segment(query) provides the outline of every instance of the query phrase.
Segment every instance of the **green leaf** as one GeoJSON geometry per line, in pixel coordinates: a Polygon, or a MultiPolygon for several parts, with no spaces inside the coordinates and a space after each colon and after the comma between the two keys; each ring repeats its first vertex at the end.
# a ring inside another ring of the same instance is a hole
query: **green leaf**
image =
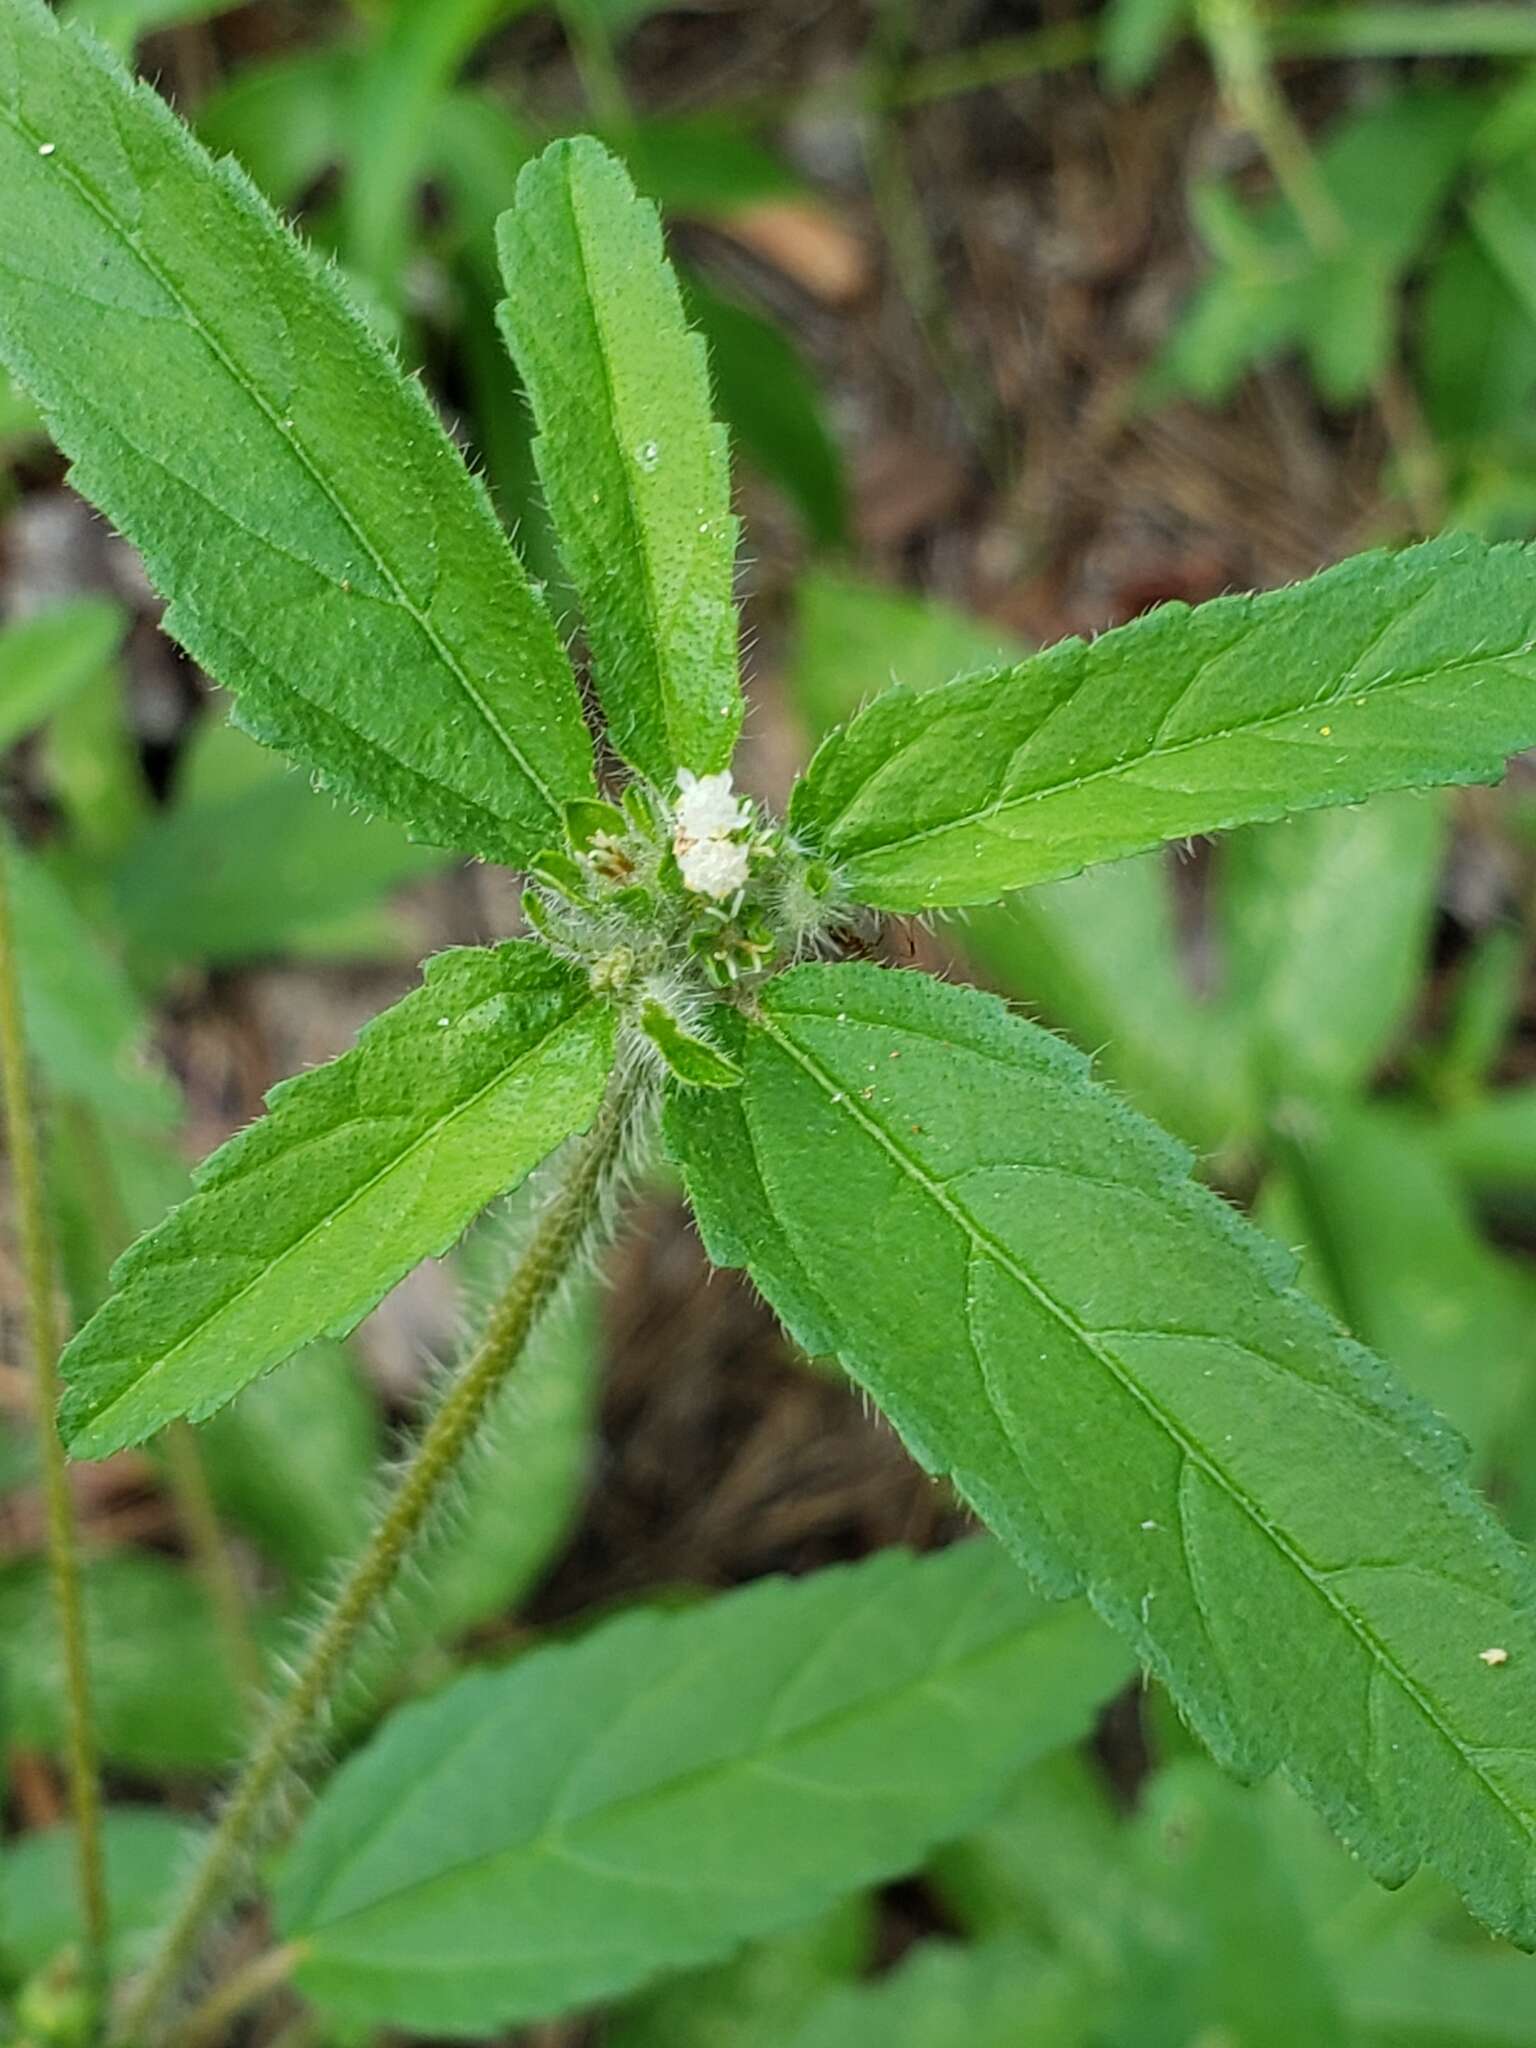
{"type": "Polygon", "coordinates": [[[1352,1331],[1385,1357],[1416,1395],[1447,1416],[1485,1462],[1536,1375],[1536,1293],[1525,1274],[1493,1252],[1431,1140],[1368,1106],[1338,1106],[1325,1115],[1294,1119],[1285,1153],[1296,1181],[1302,1223],[1331,1299],[1352,1331]]]}
{"type": "Polygon", "coordinates": [[[1125,1859],[1126,1834],[1117,1822],[1106,1783],[1086,1756],[1068,1750],[1027,1769],[978,1831],[941,1850],[929,1873],[942,1901],[966,1933],[984,1939],[1012,1933],[1045,1947],[1096,1955],[1102,1967],[1107,1940],[1102,1909],[1111,1883],[1116,1882],[1125,1859]]]}
{"type": "Polygon", "coordinates": [[[671,1073],[684,1085],[727,1089],[739,1083],[740,1073],[734,1062],[704,1037],[686,1029],[669,1009],[659,1002],[648,999],[642,1006],[639,1021],[640,1029],[671,1073]]]}
{"type": "MultiPolygon", "coordinates": [[[[241,1752],[245,1723],[244,1704],[237,1695],[216,1620],[200,1583],[188,1572],[162,1557],[119,1552],[91,1563],[83,1578],[96,1736],[104,1762],[145,1772],[218,1769],[231,1763],[241,1752]]],[[[59,1754],[64,1754],[67,1726],[60,1647],[48,1571],[40,1558],[0,1567],[0,1696],[8,1739],[59,1754]]]]}
{"type": "Polygon", "coordinates": [[[1536,184],[1528,158],[1522,157],[1499,167],[1470,199],[1467,211],[1476,239],[1507,288],[1520,305],[1528,321],[1536,322],[1536,230],[1532,227],[1531,210],[1536,184]]]}
{"type": "Polygon", "coordinates": [[[1000,906],[977,908],[952,929],[954,938],[1005,994],[1039,1005],[1141,1109],[1199,1148],[1217,1148],[1253,1123],[1246,1018],[1239,1011],[1197,998],[1180,957],[1167,855],[1158,853],[1101,867],[1023,892],[1000,906]]]}
{"type": "Polygon", "coordinates": [[[590,138],[557,142],[520,174],[515,205],[498,223],[498,248],[508,296],[498,310],[503,333],[529,394],[539,431],[534,453],[565,561],[577,593],[613,743],[626,760],[659,787],[670,789],[680,766],[706,773],[728,762],[742,718],[732,577],[738,524],[730,512],[729,466],[724,431],[712,422],[703,345],[687,328],[653,206],[637,198],[623,168],[590,138]]]}
{"type": "Polygon", "coordinates": [[[1104,10],[1101,61],[1107,87],[1116,94],[1133,91],[1148,83],[1172,41],[1186,26],[1190,0],[1111,0],[1104,10]]]}
{"type": "Polygon", "coordinates": [[[858,1974],[868,1962],[874,1931],[871,1901],[856,1895],[802,1928],[748,1946],[712,1969],[679,1975],[633,2001],[609,2025],[603,2037],[604,2048],[783,2048],[787,2031],[806,2017],[830,1989],[858,1974]]]}
{"type": "Polygon", "coordinates": [[[8,196],[0,229],[0,356],[36,397],[80,487],[144,553],[152,580],[170,600],[165,624],[199,663],[237,693],[246,729],[302,760],[347,800],[398,818],[424,838],[517,863],[551,839],[558,802],[591,786],[590,751],[576,692],[553,626],[420,388],[404,379],[329,274],[283,229],[232,162],[214,163],[148,88],[131,84],[98,49],[62,30],[40,0],[5,0],[0,12],[0,183],[8,196]]]}
{"type": "Polygon", "coordinates": [[[922,695],[893,689],[824,743],[792,800],[791,822],[841,868],[856,898],[891,911],[979,902],[1174,838],[1362,798],[1390,788],[1497,779],[1508,755],[1536,741],[1536,576],[1528,550],[1453,537],[1394,554],[1363,554],[1302,584],[1260,596],[1221,598],[1194,610],[1173,603],[1089,643],[1070,639],[1002,674],[980,675],[922,695]]]}
{"type": "MultiPolygon", "coordinates": [[[[39,1970],[79,1940],[77,1874],[73,1829],[58,1827],[30,1834],[0,1849],[0,1977],[19,1979],[39,1970]]],[[[109,1807],[102,1816],[102,1848],[115,1963],[120,1970],[136,1965],[146,1939],[155,1929],[183,1873],[198,1832],[191,1824],[160,1807],[109,1807]]]]}
{"type": "Polygon", "coordinates": [[[1293,1883],[1271,1839],[1264,1796],[1224,1780],[1203,1761],[1194,1759],[1161,1772],[1151,1785],[1135,1828],[1127,1880],[1108,1912],[1116,1941],[1118,1987],[1101,2035],[1107,2048],[1142,2048],[1145,2042],[1231,2041],[1249,2048],[1348,2048],[1354,2037],[1347,2032],[1338,1993],[1293,1883]]]}
{"type": "Polygon", "coordinates": [[[20,984],[30,1046],[52,1092],[88,1103],[118,1123],[163,1129],[179,1119],[179,1104],[173,1088],[147,1055],[148,1022],[122,970],[49,871],[0,834],[0,859],[5,860],[11,896],[20,984]]]}
{"type": "Polygon", "coordinates": [[[76,1456],[95,1457],[134,1443],[177,1416],[205,1417],[251,1380],[318,1337],[344,1335],[421,1258],[443,1252],[482,1207],[512,1186],[595,1112],[613,1054],[613,1013],[594,1002],[577,972],[526,941],[442,954],[427,965],[423,987],[371,1023],[341,1060],[280,1085],[268,1098],[269,1114],[215,1153],[199,1170],[195,1195],[117,1263],[116,1292],[66,1350],[60,1425],[76,1456]]]}
{"type": "Polygon", "coordinates": [[[706,343],[717,409],[729,428],[741,455],[796,506],[815,545],[835,549],[847,541],[847,492],[840,453],[828,427],[816,381],[786,334],[761,316],[689,278],[684,282],[686,310],[706,343]]]}
{"type": "Polygon", "coordinates": [[[302,48],[263,62],[244,64],[203,102],[195,118],[199,135],[211,152],[236,156],[260,188],[277,205],[290,208],[344,151],[346,92],[358,60],[348,46],[333,48],[302,48]]]}
{"type": "Polygon", "coordinates": [[[1291,1264],[1189,1176],[1189,1156],[1090,1079],[1086,1061],[987,997],[921,976],[856,965],[799,968],[769,985],[743,1048],[744,1085],[730,1094],[677,1096],[667,1122],[713,1258],[748,1272],[807,1352],[837,1355],[929,1468],[946,1474],[1043,1584],[1063,1592],[1082,1586],[1157,1673],[1221,1761],[1250,1776],[1281,1765],[1380,1876],[1397,1882],[1426,1860],[1493,1926],[1536,1944],[1536,1771],[1528,1736],[1536,1695],[1536,1634],[1530,1566],[1464,1483],[1460,1446],[1291,1285],[1291,1264]]]}
{"type": "Polygon", "coordinates": [[[211,722],[195,739],[176,800],[133,844],[111,875],[112,900],[123,935],[140,959],[161,970],[174,963],[223,964],[278,953],[337,929],[402,883],[442,869],[443,853],[414,844],[393,824],[359,817],[331,801],[233,726],[211,722]]]}
{"type": "Polygon", "coordinates": [[[1334,405],[1360,401],[1392,357],[1402,279],[1418,259],[1481,114],[1482,103],[1469,93],[1415,89],[1337,122],[1318,153],[1319,178],[1343,230],[1338,249],[1318,249],[1313,234],[1282,198],[1250,214],[1228,200],[1221,213],[1226,230],[1217,249],[1223,265],[1195,296],[1167,344],[1151,380],[1153,392],[1185,391],[1210,403],[1226,399],[1245,370],[1290,348],[1304,350],[1322,395],[1334,405]]]}
{"type": "Polygon", "coordinates": [[[157,1224],[187,1192],[188,1173],[170,1128],[154,1128],[112,1113],[111,1107],[63,1097],[52,1102],[46,1128],[48,1186],[58,1244],[61,1272],[76,1327],[97,1309],[110,1291],[111,1267],[133,1237],[157,1224]]]}
{"type": "Polygon", "coordinates": [[[13,384],[0,366],[0,459],[10,459],[14,444],[23,443],[41,431],[41,425],[31,400],[13,384]]]}
{"type": "Polygon", "coordinates": [[[237,0],[67,0],[61,11],[69,21],[88,27],[93,34],[117,50],[127,52],[143,36],[175,26],[206,20],[231,9],[237,0]]]}
{"type": "Polygon", "coordinates": [[[893,1974],[870,1986],[837,1991],[805,2024],[786,2037],[786,2048],[1020,2048],[1087,2048],[1098,2039],[1092,1996],[1068,1972],[1017,1942],[1003,1939],[970,1950],[942,1942],[922,1943],[893,1974]]]}
{"type": "Polygon", "coordinates": [[[333,1779],[278,1878],[282,1934],[304,1944],[299,1985],[329,2012],[432,2032],[478,2033],[620,1993],[666,1970],[714,1960],[742,1941],[811,1917],[837,1897],[912,1867],[935,1841],[964,1829],[1027,1758],[1073,1737],[1126,1672],[1123,1659],[1081,1609],[1046,1609],[992,1545],[966,1544],[921,1561],[896,1552],[793,1582],[769,1581],[684,1612],[639,1611],[597,1627],[577,1645],[534,1652],[500,1673],[477,1674],[395,1717],[375,1743],[333,1779]]]}
{"type": "Polygon", "coordinates": [[[209,1482],[222,1515],[249,1534],[299,1585],[313,1585],[361,1546],[371,1524],[380,1444],[375,1406],[354,1356],[339,1344],[309,1346],[289,1371],[272,1375],[250,1386],[202,1428],[198,1441],[209,1482]]]}
{"type": "MultiPolygon", "coordinates": [[[[432,141],[432,174],[452,209],[461,259],[487,303],[498,299],[503,290],[496,248],[496,226],[501,213],[513,202],[520,170],[537,154],[537,141],[493,90],[462,86],[444,99],[435,122],[432,141]]],[[[509,374],[506,351],[496,331],[486,308],[497,375],[522,409],[524,439],[528,437],[526,406],[515,374],[509,374]]]]}
{"type": "Polygon", "coordinates": [[[0,749],[6,749],[40,724],[99,673],[123,635],[126,620],[120,607],[104,599],[88,597],[64,602],[0,629],[0,749]]]}
{"type": "Polygon", "coordinates": [[[603,133],[600,140],[622,159],[638,190],[664,212],[713,221],[727,220],[765,202],[805,196],[805,185],[776,153],[754,138],[733,113],[709,112],[679,117],[657,117],[634,121],[603,133]]]}
{"type": "Polygon", "coordinates": [[[100,873],[143,828],[150,808],[150,796],[131,723],[126,681],[119,664],[110,659],[56,710],[47,729],[44,761],[47,781],[65,824],[63,858],[71,872],[77,872],[95,900],[100,873]]]}
{"type": "Polygon", "coordinates": [[[1507,432],[1527,415],[1536,386],[1536,300],[1525,306],[1472,235],[1463,231],[1448,242],[1429,269],[1416,330],[1419,389],[1429,424],[1438,439],[1450,443],[1474,442],[1507,432]]]}
{"type": "Polygon", "coordinates": [[[1475,1191],[1489,1197],[1530,1203],[1536,1196],[1536,1082],[1501,1090],[1436,1120],[1433,1133],[1444,1157],[1475,1191]]]}
{"type": "MultiPolygon", "coordinates": [[[[1148,855],[1024,892],[999,907],[978,909],[943,932],[1009,995],[1026,999],[1069,1033],[1140,1106],[1198,1146],[1216,1148],[1248,1120],[1246,1043],[1234,1020],[1196,999],[1180,959],[1165,859],[1148,855]]],[[[816,571],[803,578],[797,590],[797,649],[790,675],[795,699],[816,737],[856,711],[873,678],[924,691],[1026,653],[999,629],[946,605],[831,572],[816,571]]]]}
{"type": "Polygon", "coordinates": [[[1028,650],[1007,632],[939,601],[828,570],[813,570],[800,579],[796,592],[796,646],[789,678],[796,703],[816,742],[891,683],[902,683],[917,693],[932,690],[960,676],[1023,660],[1028,650]]]}
{"type": "Polygon", "coordinates": [[[1420,1937],[1388,1943],[1359,1961],[1346,1978],[1344,1990],[1358,2048],[1525,2048],[1536,2033],[1536,1967],[1528,1958],[1458,1947],[1420,1937]]]}
{"type": "Polygon", "coordinates": [[[1425,1051],[1421,1084],[1435,1101],[1454,1105],[1472,1100],[1489,1085],[1506,1046],[1518,1029],[1530,956],[1530,939],[1524,931],[1512,924],[1492,926],[1476,939],[1459,965],[1438,1043],[1425,1051]]]}
{"type": "Polygon", "coordinates": [[[398,0],[387,11],[381,31],[358,65],[350,96],[351,158],[342,197],[342,238],[346,259],[393,298],[400,290],[410,247],[416,187],[427,165],[437,110],[472,49],[495,24],[528,11],[531,0],[437,0],[425,8],[413,0],[398,0]]]}
{"type": "Polygon", "coordinates": [[[1449,824],[1443,803],[1409,791],[1361,807],[1314,813],[1238,834],[1222,852],[1220,906],[1226,942],[1228,1008],[1251,1035],[1259,1085],[1269,1094],[1339,1092],[1363,1087],[1405,1026],[1419,989],[1449,824]]]}

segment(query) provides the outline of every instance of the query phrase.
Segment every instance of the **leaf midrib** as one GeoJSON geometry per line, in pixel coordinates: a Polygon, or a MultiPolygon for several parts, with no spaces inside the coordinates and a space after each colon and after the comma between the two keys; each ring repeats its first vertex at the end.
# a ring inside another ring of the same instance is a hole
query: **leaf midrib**
{"type": "MultiPolygon", "coordinates": [[[[234,1311],[253,1293],[376,1188],[405,1167],[424,1146],[437,1140],[452,1124],[478,1107],[487,1097],[508,1083],[531,1059],[548,1052],[560,1037],[596,1014],[598,1006],[589,998],[500,1070],[493,1079],[438,1118],[389,1161],[263,1265],[259,1272],[217,1303],[104,1407],[92,1411],[82,1429],[94,1429],[155,1382],[179,1357],[225,1315],[234,1311]]],[[[188,1201],[213,1200],[233,1183],[225,1181],[206,1191],[198,1190],[188,1201]]],[[[352,1117],[348,1122],[371,1121],[352,1117]]],[[[340,1124],[322,1135],[332,1135],[340,1124]]]]}
{"type": "MultiPolygon", "coordinates": [[[[299,463],[381,576],[395,603],[413,623],[504,748],[520,773],[557,817],[560,802],[497,715],[458,656],[440,634],[430,616],[411,599],[393,565],[386,560],[324,470],[318,466],[293,427],[287,426],[257,385],[232,358],[179,287],[66,157],[54,157],[52,174],[63,178],[179,309],[189,325],[299,463]]],[[[40,147],[40,134],[13,108],[0,102],[0,117],[32,148],[40,147]]],[[[272,224],[275,234],[288,232],[279,224],[272,224]]]]}
{"type": "MultiPolygon", "coordinates": [[[[768,1037],[887,1152],[902,1173],[943,1211],[975,1248],[1011,1277],[1139,1403],[1187,1459],[1231,1500],[1364,1646],[1375,1667],[1392,1677],[1423,1717],[1527,1838],[1536,1840],[1536,1821],[1513,1803],[1366,1622],[1332,1592],[1328,1584],[1210,1453],[1175,1420],[1065,1306],[1058,1302],[927,1173],[809,1051],[800,1047],[763,1007],[757,1021],[768,1037]]],[[[901,1027],[882,1020],[880,1028],[905,1036],[901,1027]]],[[[1012,1431],[999,1414],[997,1420],[1011,1438],[1012,1431]]]]}
{"type": "MultiPolygon", "coordinates": [[[[1362,694],[1372,699],[1470,669],[1512,662],[1536,650],[1535,640],[1493,654],[1488,651],[1363,686],[1337,688],[1330,696],[1288,708],[1269,717],[1225,728],[1127,757],[1087,773],[1022,793],[1004,794],[995,801],[942,822],[846,853],[850,866],[877,862],[912,846],[985,822],[1002,814],[1077,791],[1153,763],[1170,760],[1197,748],[1218,747],[1229,741],[1259,734],[1313,713],[1332,710],[1352,696],[1362,694]]],[[[865,792],[863,784],[821,830],[828,842],[865,792]]],[[[914,746],[931,735],[927,731],[913,736],[914,746]]],[[[932,704],[935,693],[926,693],[920,701],[932,704]]],[[[1276,792],[1275,803],[1284,802],[1283,793],[1276,792]]]]}
{"type": "MultiPolygon", "coordinates": [[[[532,1861],[567,1852],[569,1838],[588,1820],[605,1822],[678,1796],[727,1774],[764,1769],[777,1757],[792,1755],[798,1746],[824,1738],[864,1716],[930,1693],[941,1697],[949,1683],[991,1660],[1013,1653],[1020,1640],[1073,1609],[1071,1601],[1051,1603],[1030,1622],[1019,1624],[1003,1636],[944,1665],[938,1674],[929,1669],[912,1682],[875,1698],[856,1701],[795,1730],[790,1737],[683,1771],[661,1783],[620,1797],[572,1821],[547,1822],[524,1839],[483,1850],[377,1895],[324,1921],[311,1917],[298,1938],[314,1943],[320,1936],[405,1897],[504,1858],[532,1861]]],[[[679,1889],[630,1872],[610,1871],[604,1873],[613,1880],[664,1893],[679,1889]]],[[[484,1733],[481,1720],[461,1739],[466,1743],[484,1733]]],[[[828,1785],[825,1797],[840,1797],[839,1787],[828,1785]]],[[[333,1890],[341,1872],[326,1887],[333,1890]]]]}

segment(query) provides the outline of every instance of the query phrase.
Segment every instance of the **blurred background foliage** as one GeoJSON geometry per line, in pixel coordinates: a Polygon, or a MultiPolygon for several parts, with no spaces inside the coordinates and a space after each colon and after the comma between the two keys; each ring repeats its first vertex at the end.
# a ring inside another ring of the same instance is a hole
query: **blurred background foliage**
{"type": "MultiPolygon", "coordinates": [[[[819,735],[894,677],[920,689],[1164,603],[1282,582],[1360,547],[1453,525],[1504,538],[1536,535],[1536,10],[1514,0],[1260,8],[1251,1],[767,0],[356,0],[74,0],[66,7],[139,67],[336,261],[361,307],[425,379],[559,609],[561,579],[534,484],[525,406],[495,333],[492,227],[526,159],[559,132],[600,132],[662,209],[737,454],[753,703],[745,778],[774,802],[819,735]]],[[[1097,870],[968,917],[886,934],[889,955],[979,978],[1066,1032],[1301,1259],[1304,1282],[1457,1426],[1516,1531],[1536,1533],[1536,772],[1519,762],[1499,791],[1392,798],[1097,870]]],[[[72,1315],[90,1312],[117,1252],[185,1191],[190,1161],[253,1114],[277,1077],[338,1051],[425,949],[511,930],[516,887],[337,808],[228,724],[219,698],[164,639],[137,561],[76,500],[23,395],[0,384],[0,741],[7,758],[5,834],[72,1315]]],[[[1092,1744],[1030,1768],[1001,1810],[906,1883],[599,2017],[525,2037],[626,2048],[984,2048],[1024,2042],[1160,2048],[1510,2048],[1536,2039],[1536,1964],[1487,1941],[1423,1878],[1390,1895],[1369,1884],[1280,1785],[1244,1790],[1204,1764],[1154,1690],[1109,1705],[1092,1744]]],[[[830,1378],[789,1357],[744,1289],[714,1283],[660,1184],[603,1297],[578,1302],[547,1331],[467,1489],[434,1592],[416,1587],[359,1675],[339,1741],[356,1740],[389,1701],[621,1606],[963,1533],[964,1520],[830,1378]]],[[[143,1936],[216,1772],[238,1750],[250,1695],[367,1521],[372,1472],[503,1264],[515,1213],[403,1287],[358,1334],[253,1388],[207,1430],[80,1472],[122,1942],[143,1936]]],[[[0,1274],[0,2004],[68,1942],[57,1697],[11,1271],[0,1274]]],[[[304,2019],[285,2042],[353,2042],[304,2019]]]]}

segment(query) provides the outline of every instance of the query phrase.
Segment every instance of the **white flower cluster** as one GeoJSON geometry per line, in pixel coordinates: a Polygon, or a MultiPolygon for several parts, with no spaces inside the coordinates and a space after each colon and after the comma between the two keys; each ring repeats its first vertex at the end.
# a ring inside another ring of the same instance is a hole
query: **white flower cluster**
{"type": "Polygon", "coordinates": [[[700,777],[683,768],[676,779],[679,793],[675,807],[673,847],[686,888],[717,901],[733,896],[748,883],[750,849],[731,835],[750,829],[752,818],[750,803],[733,795],[732,775],[728,770],[700,777]]]}

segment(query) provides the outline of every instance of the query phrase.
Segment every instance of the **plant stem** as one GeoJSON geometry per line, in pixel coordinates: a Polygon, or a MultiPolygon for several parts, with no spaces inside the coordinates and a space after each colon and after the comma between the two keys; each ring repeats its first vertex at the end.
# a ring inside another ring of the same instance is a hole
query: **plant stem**
{"type": "MultiPolygon", "coordinates": [[[[1520,5],[1459,4],[1446,0],[1436,5],[1420,4],[1283,14],[1262,22],[1263,39],[1271,55],[1308,59],[1428,56],[1536,56],[1536,11],[1520,5]]],[[[891,84],[887,103],[912,106],[1008,85],[1097,61],[1103,40],[1097,20],[1071,20],[912,63],[891,84]]],[[[833,104],[835,90],[813,96],[833,104]]]]}
{"type": "Polygon", "coordinates": [[[300,1944],[290,1943],[263,1951],[228,1977],[186,2019],[175,2032],[172,2048],[212,2048],[225,2039],[226,2024],[289,1978],[302,1952],[300,1944]]]}
{"type": "Polygon", "coordinates": [[[67,1716],[67,1757],[81,1909],[84,1978],[98,2014],[105,2001],[109,1929],[100,1831],[100,1794],[88,1666],[81,1576],[74,1506],[63,1447],[55,1423],[61,1331],[55,1289],[53,1255],[35,1119],[29,1083],[12,910],[8,849],[0,846],[0,1065],[16,1221],[24,1274],[37,1426],[46,1506],[48,1558],[63,1655],[67,1716]]]}
{"type": "Polygon", "coordinates": [[[240,1776],[175,1915],[161,1937],[124,2013],[120,2036],[139,2041],[177,1990],[195,1960],[210,1919],[224,1907],[268,1827],[269,1816],[289,1774],[315,1742],[347,1676],[353,1652],[386,1603],[406,1561],[448,1489],[492,1402],[523,1350],[535,1324],[600,1227],[608,1207],[605,1197],[622,1164],[636,1120],[638,1083],[617,1078],[562,1183],[557,1187],[473,1353],[426,1426],[378,1525],[326,1613],[287,1694],[277,1702],[240,1776]]]}
{"type": "Polygon", "coordinates": [[[557,9],[584,97],[594,121],[620,133],[634,126],[634,117],[610,33],[597,12],[566,0],[557,9]]]}
{"type": "Polygon", "coordinates": [[[263,1688],[265,1679],[260,1652],[251,1628],[248,1607],[216,1509],[197,1435],[188,1423],[178,1420],[166,1430],[163,1441],[167,1472],[181,1529],[215,1615],[229,1667],[247,1710],[252,1709],[263,1688]]]}
{"type": "MultiPolygon", "coordinates": [[[[1471,57],[1536,56],[1536,10],[1516,4],[1492,5],[1486,1],[1418,0],[1418,4],[1282,14],[1263,23],[1264,40],[1271,55],[1303,59],[1391,58],[1434,55],[1471,57]]],[[[1104,41],[1097,19],[1069,20],[912,62],[884,88],[884,105],[910,107],[995,89],[1097,62],[1104,41]]],[[[769,120],[797,111],[844,110],[848,96],[845,81],[814,86],[798,95],[756,95],[732,102],[729,112],[738,119],[769,120]]]]}
{"type": "MultiPolygon", "coordinates": [[[[1276,82],[1262,24],[1251,0],[1197,0],[1197,18],[1220,82],[1240,120],[1258,142],[1279,189],[1296,216],[1313,255],[1325,262],[1339,259],[1349,249],[1349,229],[1308,140],[1276,82]]],[[[1444,522],[1445,491],[1440,461],[1409,382],[1395,363],[1389,363],[1371,380],[1372,397],[1399,465],[1401,485],[1415,522],[1425,534],[1437,531],[1444,522]]]]}
{"type": "Polygon", "coordinates": [[[1242,124],[1258,142],[1279,189],[1299,221],[1310,246],[1321,256],[1336,254],[1348,243],[1348,227],[1326,184],[1306,138],[1274,80],[1260,22],[1249,0],[1197,0],[1196,18],[1222,87],[1242,124]]]}

